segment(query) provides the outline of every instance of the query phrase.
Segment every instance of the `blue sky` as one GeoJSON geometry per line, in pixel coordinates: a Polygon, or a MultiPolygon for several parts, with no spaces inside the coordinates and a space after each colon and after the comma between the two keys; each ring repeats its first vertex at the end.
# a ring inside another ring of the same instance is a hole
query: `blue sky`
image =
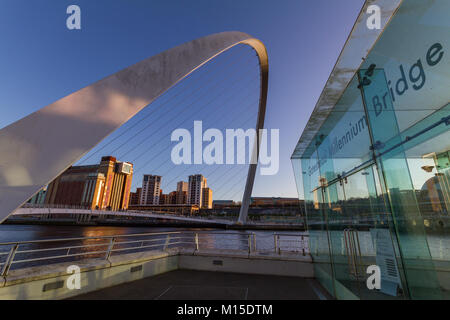
{"type": "MultiPolygon", "coordinates": [[[[235,30],[246,32],[263,41],[268,49],[270,64],[270,84],[266,120],[266,128],[280,128],[280,172],[274,176],[257,176],[253,196],[296,196],[296,187],[289,158],[358,15],[364,0],[244,0],[240,1],[232,0],[160,0],[156,1],[142,0],[74,0],[70,1],[58,0],[44,1],[2,0],[0,4],[0,128],[5,126],[81,88],[137,62],[177,45],[212,33],[235,30]],[[82,13],[82,31],[69,31],[66,27],[66,7],[71,4],[80,5],[82,13]]],[[[136,177],[135,184],[139,184],[141,177],[136,177]]],[[[231,197],[230,193],[222,197],[231,197]]]]}

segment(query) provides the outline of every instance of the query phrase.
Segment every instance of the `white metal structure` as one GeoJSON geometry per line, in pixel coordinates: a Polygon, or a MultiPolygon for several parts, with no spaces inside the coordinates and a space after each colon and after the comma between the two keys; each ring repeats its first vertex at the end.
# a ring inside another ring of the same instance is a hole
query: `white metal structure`
{"type": "MultiPolygon", "coordinates": [[[[257,130],[263,128],[267,96],[268,74],[268,60],[266,48],[263,43],[247,34],[239,32],[226,32],[208,36],[183,44],[131,66],[61,99],[0,130],[0,221],[4,220],[15,210],[51,181],[80,159],[106,137],[169,89],[200,67],[221,53],[239,44],[249,45],[255,50],[259,58],[261,77],[259,110],[256,126],[257,130]]],[[[250,164],[239,220],[245,222],[256,171],[256,164],[250,164]]]]}

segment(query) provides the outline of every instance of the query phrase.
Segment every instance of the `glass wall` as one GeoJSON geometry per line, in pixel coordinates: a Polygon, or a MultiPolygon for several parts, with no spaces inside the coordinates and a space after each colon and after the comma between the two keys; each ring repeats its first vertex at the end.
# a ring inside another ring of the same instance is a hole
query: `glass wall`
{"type": "Polygon", "coordinates": [[[335,297],[341,299],[450,299],[450,90],[450,25],[448,17],[450,1],[405,0],[362,65],[306,150],[299,155],[294,153],[292,160],[301,198],[305,200],[311,250],[315,265],[316,276],[335,297]],[[366,285],[372,266],[378,266],[381,276],[381,289],[366,285]]]}

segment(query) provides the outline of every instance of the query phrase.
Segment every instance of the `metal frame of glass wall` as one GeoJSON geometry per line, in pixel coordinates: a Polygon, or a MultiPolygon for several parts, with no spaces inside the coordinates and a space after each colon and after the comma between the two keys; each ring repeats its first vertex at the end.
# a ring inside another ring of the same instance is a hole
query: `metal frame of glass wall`
{"type": "Polygon", "coordinates": [[[340,299],[438,299],[450,297],[450,94],[450,25],[447,18],[450,8],[450,1],[404,0],[390,22],[306,149],[291,157],[300,197],[305,199],[308,230],[310,234],[310,246],[316,276],[332,295],[340,299]],[[381,287],[376,289],[367,284],[374,266],[378,267],[381,275],[381,287]]]}

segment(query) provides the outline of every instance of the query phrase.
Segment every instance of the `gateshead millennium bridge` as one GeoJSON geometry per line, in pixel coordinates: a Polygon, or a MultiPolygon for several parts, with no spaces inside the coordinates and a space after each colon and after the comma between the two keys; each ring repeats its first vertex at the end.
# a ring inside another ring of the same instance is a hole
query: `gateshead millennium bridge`
{"type": "MultiPolygon", "coordinates": [[[[262,42],[244,33],[238,32],[226,32],[212,35],[183,44],[129,67],[61,99],[22,119],[0,130],[0,206],[0,220],[4,221],[7,217],[40,190],[81,158],[101,141],[172,87],[218,55],[240,44],[248,45],[256,51],[259,60],[260,74],[260,90],[259,107],[256,124],[256,132],[263,128],[266,106],[268,83],[268,58],[266,48],[262,42]]],[[[257,166],[250,163],[238,221],[244,223],[246,219],[257,166]]],[[[257,145],[259,150],[259,137],[256,137],[257,145]]]]}

